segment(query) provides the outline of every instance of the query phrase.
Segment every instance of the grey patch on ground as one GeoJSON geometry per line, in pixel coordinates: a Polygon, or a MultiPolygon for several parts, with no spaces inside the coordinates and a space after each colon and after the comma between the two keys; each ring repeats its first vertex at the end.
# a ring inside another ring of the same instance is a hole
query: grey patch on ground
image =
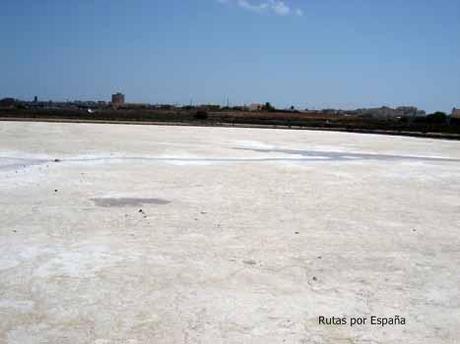
{"type": "Polygon", "coordinates": [[[13,170],[21,170],[31,166],[44,164],[49,161],[45,159],[43,159],[21,158],[0,156],[0,171],[2,170],[6,171],[13,170]]]}
{"type": "MultiPolygon", "coordinates": [[[[264,149],[233,147],[234,150],[249,151],[259,153],[279,153],[289,155],[294,155],[294,157],[285,156],[241,157],[196,157],[192,158],[176,157],[158,157],[136,156],[113,157],[109,156],[76,158],[68,158],[64,162],[75,163],[102,162],[107,163],[139,162],[162,163],[201,164],[230,163],[253,163],[276,162],[292,162],[339,161],[343,162],[358,161],[416,161],[438,163],[455,163],[460,162],[460,159],[451,158],[420,156],[382,154],[356,153],[328,151],[317,151],[289,149],[264,149]]],[[[29,159],[0,157],[0,170],[24,169],[36,165],[43,165],[49,163],[51,160],[27,158],[29,159]]],[[[63,160],[58,159],[54,159],[53,162],[63,162],[63,160]]]]}
{"type": "Polygon", "coordinates": [[[92,200],[96,206],[103,207],[130,207],[141,206],[146,204],[165,205],[172,202],[166,200],[154,198],[94,198],[90,200],[92,200]]]}
{"type": "MultiPolygon", "coordinates": [[[[416,156],[381,154],[352,153],[348,152],[322,151],[316,151],[292,149],[267,149],[245,148],[235,147],[232,149],[250,151],[261,153],[281,153],[286,154],[299,155],[310,160],[323,159],[338,161],[367,160],[399,161],[397,160],[436,162],[459,162],[459,159],[446,158],[438,157],[416,156]]],[[[301,157],[299,160],[303,160],[301,157]]]]}

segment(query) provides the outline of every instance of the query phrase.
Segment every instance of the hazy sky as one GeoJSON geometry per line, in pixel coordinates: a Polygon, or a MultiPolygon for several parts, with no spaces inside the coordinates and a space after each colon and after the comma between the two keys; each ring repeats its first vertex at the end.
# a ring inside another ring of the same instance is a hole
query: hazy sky
{"type": "Polygon", "coordinates": [[[2,0],[0,11],[0,99],[7,96],[30,99],[36,95],[43,99],[93,99],[108,100],[113,91],[125,92],[128,101],[138,102],[189,103],[192,97],[195,103],[223,103],[228,95],[232,104],[270,101],[278,106],[294,105],[308,108],[389,106],[414,104],[431,112],[436,109],[448,111],[454,106],[460,107],[460,0],[154,0],[2,0]]]}

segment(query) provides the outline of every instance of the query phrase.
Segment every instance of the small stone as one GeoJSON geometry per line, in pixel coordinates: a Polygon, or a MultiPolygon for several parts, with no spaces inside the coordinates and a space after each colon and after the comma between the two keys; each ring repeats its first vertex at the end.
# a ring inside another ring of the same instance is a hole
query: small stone
{"type": "Polygon", "coordinates": [[[54,189],[54,192],[57,193],[58,191],[58,189],[54,189]]]}
{"type": "Polygon", "coordinates": [[[315,281],[319,280],[316,278],[318,277],[313,276],[312,280],[315,281]]]}
{"type": "Polygon", "coordinates": [[[54,162],[60,162],[62,160],[58,159],[54,159],[54,162]]]}
{"type": "Polygon", "coordinates": [[[301,234],[299,232],[295,232],[296,235],[301,234]]]}

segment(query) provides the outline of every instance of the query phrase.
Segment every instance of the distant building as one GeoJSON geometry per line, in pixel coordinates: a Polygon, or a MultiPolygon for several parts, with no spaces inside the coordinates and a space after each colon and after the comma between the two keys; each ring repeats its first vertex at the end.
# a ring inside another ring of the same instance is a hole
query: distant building
{"type": "Polygon", "coordinates": [[[38,102],[38,98],[36,95],[34,98],[34,103],[37,103],[38,102]]]}
{"type": "Polygon", "coordinates": [[[125,103],[125,95],[121,93],[117,93],[112,95],[112,105],[115,107],[119,107],[124,105],[125,103]]]}
{"type": "Polygon", "coordinates": [[[395,109],[385,106],[378,108],[370,108],[358,109],[354,112],[359,116],[374,118],[385,119],[397,118],[408,117],[421,117],[426,115],[425,111],[417,109],[416,107],[410,106],[400,106],[395,109]]]}
{"type": "Polygon", "coordinates": [[[396,112],[397,112],[401,115],[407,117],[417,117],[426,116],[426,112],[422,110],[420,110],[416,107],[412,106],[401,106],[396,108],[396,112]]]}
{"type": "Polygon", "coordinates": [[[248,106],[249,111],[258,111],[262,110],[263,106],[263,104],[261,104],[253,103],[248,106]]]}
{"type": "Polygon", "coordinates": [[[451,117],[456,119],[460,119],[460,109],[453,108],[452,112],[451,117]]]}

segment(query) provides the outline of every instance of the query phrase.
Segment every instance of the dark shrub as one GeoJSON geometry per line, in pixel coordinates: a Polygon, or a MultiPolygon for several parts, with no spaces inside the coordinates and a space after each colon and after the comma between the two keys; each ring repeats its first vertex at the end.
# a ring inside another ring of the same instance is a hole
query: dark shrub
{"type": "Polygon", "coordinates": [[[205,110],[198,110],[194,115],[194,119],[199,120],[207,120],[209,116],[208,117],[208,112],[205,110]]]}
{"type": "Polygon", "coordinates": [[[446,123],[447,119],[447,115],[445,113],[441,112],[436,112],[427,116],[427,121],[430,123],[446,123]]]}

